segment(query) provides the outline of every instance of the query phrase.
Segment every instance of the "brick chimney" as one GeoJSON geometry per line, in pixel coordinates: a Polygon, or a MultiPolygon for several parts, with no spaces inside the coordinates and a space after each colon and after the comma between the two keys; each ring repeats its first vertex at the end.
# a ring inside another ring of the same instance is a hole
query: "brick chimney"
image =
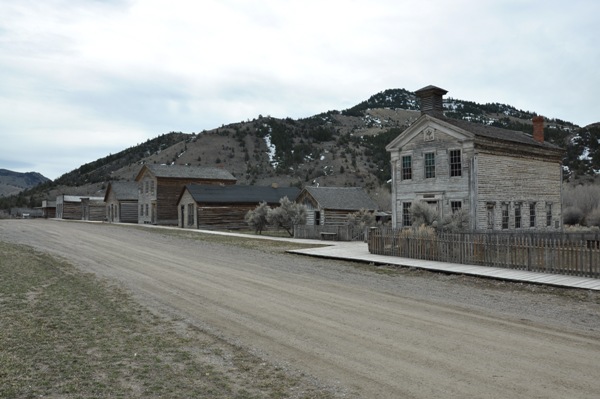
{"type": "Polygon", "coordinates": [[[443,97],[448,91],[441,88],[434,86],[430,85],[416,91],[415,94],[420,100],[421,108],[421,115],[426,114],[437,117],[443,117],[443,97]]]}
{"type": "Polygon", "coordinates": [[[542,143],[544,142],[544,117],[542,116],[536,116],[532,118],[533,126],[533,139],[539,142],[542,143]]]}

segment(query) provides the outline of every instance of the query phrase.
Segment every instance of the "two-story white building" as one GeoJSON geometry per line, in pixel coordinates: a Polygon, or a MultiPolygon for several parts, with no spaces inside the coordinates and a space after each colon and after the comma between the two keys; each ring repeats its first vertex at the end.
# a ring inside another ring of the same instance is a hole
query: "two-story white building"
{"type": "Polygon", "coordinates": [[[544,118],[539,116],[533,119],[534,131],[533,136],[525,133],[443,117],[443,96],[448,91],[434,86],[428,86],[415,92],[421,102],[421,116],[385,148],[391,153],[392,175],[392,222],[395,227],[406,227],[412,224],[409,209],[414,201],[423,201],[436,208],[441,217],[462,208],[468,212],[472,230],[525,230],[530,229],[554,231],[562,229],[561,191],[562,187],[562,149],[544,140],[544,118]]]}

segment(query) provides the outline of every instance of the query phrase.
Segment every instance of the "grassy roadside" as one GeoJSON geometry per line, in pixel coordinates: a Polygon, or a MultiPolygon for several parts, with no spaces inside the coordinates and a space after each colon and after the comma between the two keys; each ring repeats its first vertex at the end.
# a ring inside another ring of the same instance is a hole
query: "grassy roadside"
{"type": "Polygon", "coordinates": [[[127,293],[89,274],[84,274],[68,263],[35,251],[29,247],[0,242],[0,398],[52,397],[57,398],[192,398],[331,398],[332,394],[309,381],[263,361],[245,350],[231,345],[211,335],[185,324],[158,318],[132,300],[127,293]]]}

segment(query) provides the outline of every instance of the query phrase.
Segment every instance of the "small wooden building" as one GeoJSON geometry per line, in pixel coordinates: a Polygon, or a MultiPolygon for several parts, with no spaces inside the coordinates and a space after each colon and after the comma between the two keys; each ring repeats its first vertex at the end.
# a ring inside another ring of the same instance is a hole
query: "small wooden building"
{"type": "Polygon", "coordinates": [[[81,197],[72,195],[61,195],[56,198],[56,218],[61,219],[77,220],[81,220],[82,216],[81,197]]]}
{"type": "Polygon", "coordinates": [[[105,215],[103,197],[80,196],[70,195],[59,195],[56,200],[56,218],[74,220],[104,220],[105,215]],[[99,207],[102,207],[102,215],[100,215],[99,207]],[[85,198],[85,203],[81,201],[85,198]]]}
{"type": "Polygon", "coordinates": [[[56,216],[56,201],[53,201],[43,200],[41,210],[42,210],[42,214],[44,218],[55,218],[56,216]]]}
{"type": "Polygon", "coordinates": [[[379,206],[372,200],[363,188],[359,187],[305,187],[298,196],[296,202],[306,205],[308,209],[307,221],[307,225],[319,225],[342,226],[348,223],[347,218],[348,214],[356,212],[362,209],[370,211],[377,211],[379,206]]]}
{"type": "Polygon", "coordinates": [[[81,197],[82,220],[91,221],[106,221],[106,215],[104,197],[81,197]]]}
{"type": "Polygon", "coordinates": [[[106,218],[108,222],[127,223],[138,223],[138,200],[139,192],[137,183],[132,181],[114,181],[109,183],[105,194],[104,201],[106,204],[106,218]]]}
{"type": "Polygon", "coordinates": [[[188,228],[235,230],[249,228],[244,218],[247,212],[256,208],[260,202],[266,202],[270,207],[278,206],[281,199],[285,197],[294,202],[300,191],[297,187],[288,187],[282,188],[266,186],[254,186],[232,185],[228,186],[200,185],[190,184],[183,189],[177,204],[180,227],[188,228]]]}
{"type": "Polygon", "coordinates": [[[237,180],[231,173],[224,169],[208,167],[173,165],[143,165],[135,180],[138,185],[139,194],[138,201],[139,212],[138,223],[165,225],[178,225],[178,212],[177,203],[184,187],[189,184],[220,185],[234,185],[237,180]]]}

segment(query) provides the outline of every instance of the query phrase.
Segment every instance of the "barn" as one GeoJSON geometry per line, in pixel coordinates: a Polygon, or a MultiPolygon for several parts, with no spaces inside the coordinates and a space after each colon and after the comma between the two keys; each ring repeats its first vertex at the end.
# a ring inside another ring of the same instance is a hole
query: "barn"
{"type": "Polygon", "coordinates": [[[238,185],[222,186],[189,184],[183,190],[177,204],[179,220],[179,226],[185,228],[232,230],[247,229],[248,226],[245,221],[245,215],[249,210],[253,210],[262,202],[266,202],[270,207],[278,206],[281,199],[286,196],[290,201],[294,201],[301,190],[295,187],[251,186],[238,185]]]}
{"type": "Polygon", "coordinates": [[[220,185],[234,185],[237,180],[231,173],[224,169],[211,167],[176,165],[161,165],[149,164],[142,167],[135,179],[138,185],[139,194],[138,201],[139,213],[138,224],[178,225],[178,210],[177,203],[184,187],[189,184],[220,185]]]}

